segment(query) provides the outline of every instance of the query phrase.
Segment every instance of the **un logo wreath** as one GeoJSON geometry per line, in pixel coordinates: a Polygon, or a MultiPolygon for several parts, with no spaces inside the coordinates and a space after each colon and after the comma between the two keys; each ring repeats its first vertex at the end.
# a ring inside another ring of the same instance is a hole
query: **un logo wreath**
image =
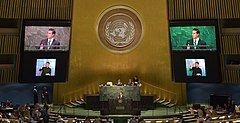
{"type": "Polygon", "coordinates": [[[100,42],[104,47],[113,52],[122,53],[128,52],[132,50],[137,47],[137,46],[140,42],[143,34],[143,28],[140,17],[136,11],[129,7],[125,6],[114,6],[105,10],[100,16],[97,25],[97,35],[100,42]]]}

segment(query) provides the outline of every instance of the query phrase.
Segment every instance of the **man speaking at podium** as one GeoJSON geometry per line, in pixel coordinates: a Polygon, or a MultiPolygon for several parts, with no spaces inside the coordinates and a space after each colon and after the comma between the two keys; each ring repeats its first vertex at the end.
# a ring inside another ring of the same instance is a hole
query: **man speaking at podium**
{"type": "Polygon", "coordinates": [[[121,91],[118,96],[118,103],[122,103],[124,99],[124,96],[122,91],[121,91]]]}
{"type": "Polygon", "coordinates": [[[186,49],[206,49],[207,47],[206,46],[206,42],[199,38],[200,33],[199,29],[195,28],[193,28],[192,31],[192,38],[193,39],[187,40],[186,45],[186,49]]]}
{"type": "Polygon", "coordinates": [[[49,29],[48,30],[48,35],[47,33],[48,38],[46,39],[41,40],[40,47],[39,49],[41,50],[44,49],[59,49],[60,42],[59,42],[55,39],[55,35],[56,33],[55,29],[51,28],[49,29]]]}

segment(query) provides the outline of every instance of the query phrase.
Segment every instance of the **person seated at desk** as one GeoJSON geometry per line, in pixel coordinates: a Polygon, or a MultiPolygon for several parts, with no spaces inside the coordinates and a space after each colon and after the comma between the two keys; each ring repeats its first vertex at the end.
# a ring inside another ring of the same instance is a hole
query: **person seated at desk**
{"type": "Polygon", "coordinates": [[[136,76],[134,76],[133,81],[133,82],[136,87],[139,83],[138,77],[136,76]]]}
{"type": "Polygon", "coordinates": [[[223,111],[223,108],[218,104],[217,103],[216,110],[217,111],[223,111]]]}
{"type": "Polygon", "coordinates": [[[133,79],[129,79],[128,84],[129,86],[133,86],[134,84],[135,83],[131,80],[133,79]]]}
{"type": "Polygon", "coordinates": [[[5,102],[1,102],[1,106],[4,108],[13,108],[13,106],[12,101],[11,101],[7,99],[5,102]]]}
{"type": "Polygon", "coordinates": [[[123,84],[119,78],[117,81],[117,85],[116,83],[117,86],[122,86],[123,84]]]}
{"type": "Polygon", "coordinates": [[[57,120],[56,118],[56,123],[64,123],[64,121],[62,117],[60,116],[62,115],[58,115],[57,120]]]}

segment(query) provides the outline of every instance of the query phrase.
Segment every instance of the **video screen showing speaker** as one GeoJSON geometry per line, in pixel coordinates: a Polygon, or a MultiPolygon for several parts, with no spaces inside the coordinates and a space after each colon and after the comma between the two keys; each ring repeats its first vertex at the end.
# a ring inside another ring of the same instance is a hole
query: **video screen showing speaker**
{"type": "Polygon", "coordinates": [[[22,32],[21,39],[21,52],[20,63],[19,82],[30,83],[65,82],[68,77],[69,55],[70,46],[71,40],[70,36],[71,36],[71,21],[64,21],[58,20],[60,21],[54,20],[56,21],[48,20],[23,20],[22,32]]]}
{"type": "Polygon", "coordinates": [[[210,83],[220,82],[221,81],[219,57],[218,49],[219,45],[219,36],[218,32],[217,20],[183,20],[179,21],[170,21],[169,29],[170,45],[172,61],[172,70],[173,80],[176,82],[194,82],[201,83],[201,82],[205,83],[209,82],[210,83]]]}
{"type": "Polygon", "coordinates": [[[174,51],[216,51],[217,49],[217,44],[218,30],[216,21],[171,21],[170,24],[169,30],[170,35],[171,49],[174,51]]]}
{"type": "Polygon", "coordinates": [[[70,23],[65,21],[66,22],[60,21],[51,22],[49,21],[26,21],[24,27],[23,34],[24,32],[24,50],[27,51],[68,51],[69,49],[70,38],[71,30],[70,23]]]}

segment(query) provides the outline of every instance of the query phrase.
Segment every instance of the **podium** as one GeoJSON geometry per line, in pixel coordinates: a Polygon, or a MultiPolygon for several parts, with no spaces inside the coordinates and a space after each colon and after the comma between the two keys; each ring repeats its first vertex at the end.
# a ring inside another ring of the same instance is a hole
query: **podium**
{"type": "Polygon", "coordinates": [[[104,106],[106,107],[102,108],[106,110],[102,110],[101,113],[102,114],[109,114],[113,115],[126,114],[132,114],[132,101],[130,100],[124,100],[121,102],[120,102],[116,99],[111,99],[107,101],[107,105],[104,106]]]}
{"type": "Polygon", "coordinates": [[[154,103],[153,105],[154,100],[154,96],[152,95],[143,95],[139,98],[142,100],[138,101],[132,101],[134,100],[123,98],[125,99],[121,101],[123,102],[117,100],[117,98],[113,99],[110,99],[106,101],[100,101],[100,99],[99,95],[90,95],[86,96],[86,101],[87,103],[86,108],[89,110],[100,111],[101,113],[101,115],[130,115],[140,115],[140,112],[154,109],[154,103]]]}
{"type": "Polygon", "coordinates": [[[125,99],[130,99],[134,101],[140,101],[140,87],[138,86],[118,86],[114,85],[112,86],[100,86],[99,91],[100,89],[100,101],[108,101],[110,99],[116,99],[118,96],[120,92],[124,92],[123,93],[125,99]]]}
{"type": "Polygon", "coordinates": [[[140,110],[139,112],[138,108],[133,108],[137,106],[135,104],[140,101],[140,88],[137,86],[101,86],[100,89],[100,101],[102,104],[101,116],[102,115],[140,115],[140,110]],[[124,98],[122,99],[117,99],[119,92],[123,92],[124,98]]]}

